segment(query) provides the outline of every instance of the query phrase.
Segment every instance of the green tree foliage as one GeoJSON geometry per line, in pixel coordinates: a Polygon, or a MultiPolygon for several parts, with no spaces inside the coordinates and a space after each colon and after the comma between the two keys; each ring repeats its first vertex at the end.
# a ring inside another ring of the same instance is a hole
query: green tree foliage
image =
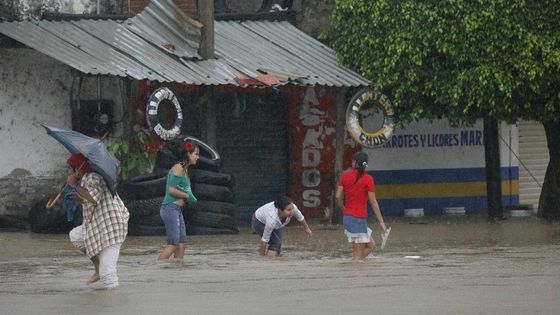
{"type": "MultiPolygon", "coordinates": [[[[549,168],[543,192],[551,190],[560,196],[560,139],[550,139],[560,135],[560,0],[337,0],[332,16],[332,26],[322,37],[334,48],[341,63],[357,71],[371,80],[374,87],[390,94],[394,100],[397,117],[403,122],[423,118],[446,118],[468,121],[488,117],[511,122],[521,118],[543,122],[547,135],[551,157],[549,168]]],[[[556,197],[538,210],[542,216],[559,218],[560,214],[560,197],[556,197]]]]}
{"type": "Polygon", "coordinates": [[[560,1],[550,0],[525,1],[521,0],[483,0],[477,1],[455,0],[338,0],[332,17],[332,27],[326,34],[326,39],[337,52],[340,61],[372,80],[374,86],[389,91],[396,102],[399,115],[404,120],[441,117],[475,119],[490,114],[496,118],[511,121],[520,117],[542,121],[559,116],[560,66],[560,1]]]}

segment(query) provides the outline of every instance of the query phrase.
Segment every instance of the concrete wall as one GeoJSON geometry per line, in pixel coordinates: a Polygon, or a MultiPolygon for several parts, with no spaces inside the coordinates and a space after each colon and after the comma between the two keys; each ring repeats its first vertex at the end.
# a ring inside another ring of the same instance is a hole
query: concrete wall
{"type": "Polygon", "coordinates": [[[292,8],[296,13],[297,25],[298,28],[309,35],[317,38],[321,32],[325,31],[330,25],[330,15],[334,7],[331,0],[294,0],[292,8]]]}
{"type": "MultiPolygon", "coordinates": [[[[79,0],[81,1],[70,0],[0,0],[0,17],[8,19],[14,18],[20,20],[39,19],[43,13],[47,12],[54,13],[83,14],[97,14],[97,0],[79,0]]],[[[99,0],[100,14],[122,14],[122,1],[112,0],[99,0]]]]}
{"type": "MultiPolygon", "coordinates": [[[[37,199],[57,192],[64,182],[65,175],[65,161],[68,156],[66,149],[47,134],[38,123],[43,122],[62,127],[71,128],[70,92],[73,79],[71,69],[67,66],[32,49],[0,49],[0,111],[0,183],[0,214],[7,214],[25,217],[27,212],[37,199]]],[[[122,105],[121,80],[116,78],[102,78],[103,99],[112,100],[115,104],[115,119],[122,118],[122,105]]],[[[95,78],[84,79],[81,96],[81,100],[96,99],[97,87],[95,78]]],[[[118,123],[116,129],[118,134],[122,128],[118,123]]]]}
{"type": "MultiPolygon", "coordinates": [[[[304,32],[316,38],[319,34],[327,29],[330,24],[330,15],[334,7],[331,0],[292,0],[292,9],[296,14],[297,27],[304,32]]],[[[257,11],[261,6],[263,2],[262,0],[226,0],[225,3],[230,9],[234,13],[249,14],[257,11]]],[[[284,1],[279,0],[275,3],[283,3],[284,1]]],[[[184,1],[194,1],[192,0],[181,0],[184,1]]]]}
{"type": "MultiPolygon", "coordinates": [[[[293,0],[292,7],[296,14],[297,27],[306,33],[314,37],[318,37],[320,33],[326,30],[330,24],[330,15],[334,7],[330,0],[293,0]]],[[[257,12],[261,7],[263,0],[225,0],[225,4],[232,14],[249,14],[257,12]]],[[[196,6],[197,0],[174,0],[175,4],[184,11],[187,15],[196,17],[196,6]]],[[[144,7],[148,5],[149,0],[131,0],[131,11],[133,15],[142,11],[144,7]]],[[[123,8],[124,14],[129,11],[124,3],[123,8]]]]}

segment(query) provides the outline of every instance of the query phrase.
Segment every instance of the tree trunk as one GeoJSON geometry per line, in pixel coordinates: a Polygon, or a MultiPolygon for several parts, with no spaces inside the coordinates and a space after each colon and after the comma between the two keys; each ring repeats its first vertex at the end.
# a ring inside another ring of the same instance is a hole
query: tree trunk
{"type": "Polygon", "coordinates": [[[560,120],[556,121],[543,122],[543,124],[546,134],[550,160],[547,169],[539,201],[539,206],[537,216],[543,218],[551,220],[556,220],[560,219],[560,120]]]}
{"type": "Polygon", "coordinates": [[[484,120],[484,143],[485,151],[486,173],[487,191],[488,213],[489,217],[495,219],[500,219],[503,217],[502,204],[501,177],[500,153],[499,148],[499,138],[498,121],[492,117],[486,117],[484,120]]]}

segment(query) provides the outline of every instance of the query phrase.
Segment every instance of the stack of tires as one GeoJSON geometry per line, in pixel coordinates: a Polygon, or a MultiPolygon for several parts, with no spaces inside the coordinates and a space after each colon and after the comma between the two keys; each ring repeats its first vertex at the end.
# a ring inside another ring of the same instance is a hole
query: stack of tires
{"type": "Polygon", "coordinates": [[[67,208],[65,203],[60,199],[50,210],[46,206],[50,198],[46,197],[35,202],[29,213],[29,222],[30,230],[35,233],[57,234],[62,233],[68,233],[73,228],[81,224],[82,222],[82,212],[81,208],[77,210],[73,221],[69,222],[67,219],[67,208]]]}
{"type": "MultiPolygon", "coordinates": [[[[187,233],[193,235],[218,234],[227,234],[238,233],[236,221],[236,210],[233,191],[234,180],[230,174],[220,173],[221,161],[217,152],[205,143],[193,137],[183,137],[199,145],[201,155],[197,165],[189,170],[193,193],[199,201],[193,205],[186,205],[183,210],[187,228],[187,233]]],[[[129,231],[131,235],[165,235],[165,229],[159,215],[159,209],[165,193],[166,177],[169,169],[179,160],[170,150],[159,150],[157,154],[153,173],[136,177],[120,185],[119,192],[131,214],[129,225],[129,231]]]]}
{"type": "Polygon", "coordinates": [[[161,219],[159,212],[163,199],[165,193],[166,177],[156,173],[141,175],[122,183],[118,188],[118,192],[129,211],[130,215],[129,224],[129,235],[165,235],[165,228],[161,219]]]}

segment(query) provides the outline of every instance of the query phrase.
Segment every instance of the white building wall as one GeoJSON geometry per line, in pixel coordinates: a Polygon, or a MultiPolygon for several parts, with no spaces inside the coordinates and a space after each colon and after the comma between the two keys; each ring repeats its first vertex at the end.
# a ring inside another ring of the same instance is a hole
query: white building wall
{"type": "MultiPolygon", "coordinates": [[[[469,213],[485,213],[487,209],[486,200],[486,185],[485,156],[483,132],[483,123],[481,119],[471,126],[451,126],[448,121],[443,119],[434,121],[420,120],[396,129],[394,133],[382,147],[363,150],[369,155],[370,161],[368,171],[372,171],[379,187],[377,194],[384,212],[390,215],[402,215],[405,208],[424,208],[427,214],[440,214],[442,208],[449,206],[465,206],[469,213]]],[[[501,123],[500,128],[500,161],[502,169],[502,189],[504,206],[518,203],[518,162],[515,157],[518,153],[518,126],[501,123]]]]}
{"type": "Polygon", "coordinates": [[[43,122],[63,127],[71,127],[71,112],[69,104],[69,95],[72,79],[70,68],[47,56],[30,49],[1,49],[0,67],[0,148],[4,148],[0,152],[0,178],[15,174],[24,174],[36,176],[52,176],[59,173],[64,165],[64,158],[67,154],[51,138],[38,123],[43,122]]]}
{"type": "MultiPolygon", "coordinates": [[[[57,193],[63,184],[66,175],[65,162],[69,155],[66,149],[53,138],[47,135],[44,129],[38,124],[42,122],[61,127],[71,128],[70,92],[73,80],[71,68],[56,60],[31,49],[13,48],[0,48],[0,215],[5,214],[26,217],[27,212],[38,199],[57,193]]],[[[122,80],[118,78],[102,78],[102,99],[111,100],[115,103],[114,120],[122,121],[124,89],[122,80]]],[[[95,77],[86,77],[81,90],[81,100],[97,100],[97,81],[95,77]]],[[[121,134],[123,126],[119,123],[115,127],[116,135],[121,134]]],[[[74,87],[74,96],[77,92],[77,78],[74,87]]]]}
{"type": "MultiPolygon", "coordinates": [[[[447,120],[436,120],[431,122],[426,120],[415,121],[395,130],[394,134],[385,146],[366,150],[378,170],[405,170],[443,168],[462,168],[485,167],[485,158],[483,142],[483,125],[482,120],[478,120],[473,126],[463,126],[457,127],[451,126],[447,120]]],[[[510,125],[506,123],[500,123],[500,158],[502,167],[519,166],[514,154],[518,154],[518,129],[516,125],[510,125]]]]}

